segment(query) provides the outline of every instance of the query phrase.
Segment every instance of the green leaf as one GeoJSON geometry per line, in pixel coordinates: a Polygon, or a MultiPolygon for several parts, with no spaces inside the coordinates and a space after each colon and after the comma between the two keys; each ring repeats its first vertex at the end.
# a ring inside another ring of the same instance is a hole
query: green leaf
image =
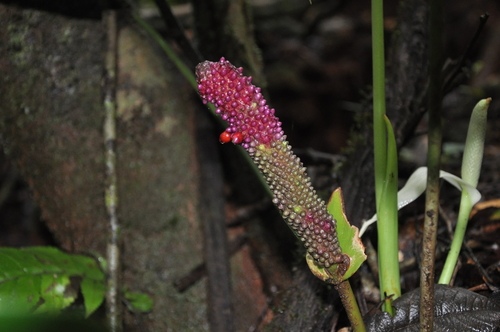
{"type": "Polygon", "coordinates": [[[151,311],[154,304],[154,299],[147,294],[138,292],[131,292],[127,290],[125,292],[125,297],[128,301],[129,310],[137,312],[145,313],[151,311]]]}
{"type": "Polygon", "coordinates": [[[43,302],[35,311],[35,313],[43,313],[56,314],[73,303],[76,298],[77,291],[70,287],[70,279],[68,275],[48,274],[43,274],[41,277],[41,295],[43,302]]]}
{"type": "Polygon", "coordinates": [[[92,258],[80,255],[70,255],[52,247],[31,247],[22,249],[8,248],[0,248],[0,314],[52,313],[56,314],[73,303],[77,297],[80,286],[84,297],[84,302],[87,317],[103,302],[105,290],[105,276],[96,263],[92,258]]]}
{"type": "Polygon", "coordinates": [[[0,253],[0,282],[9,279],[15,278],[26,274],[26,267],[29,267],[31,272],[35,274],[43,272],[43,264],[39,263],[32,255],[27,255],[23,252],[17,249],[11,248],[1,248],[0,253]]]}
{"type": "Polygon", "coordinates": [[[343,198],[341,189],[339,188],[335,190],[330,199],[327,206],[328,212],[337,220],[337,229],[336,227],[339,243],[343,254],[347,254],[350,259],[349,267],[343,276],[343,280],[346,280],[356,272],[361,265],[366,259],[365,248],[361,240],[358,235],[359,232],[357,227],[353,226],[349,223],[345,214],[343,198]]]}
{"type": "Polygon", "coordinates": [[[104,299],[106,290],[106,286],[103,282],[94,280],[88,278],[82,279],[81,287],[81,291],[84,298],[85,312],[85,318],[89,317],[102,303],[104,299]]]}
{"type": "Polygon", "coordinates": [[[0,313],[7,314],[21,312],[28,312],[37,305],[40,299],[40,282],[39,278],[33,278],[30,276],[23,276],[0,283],[0,313]]]}

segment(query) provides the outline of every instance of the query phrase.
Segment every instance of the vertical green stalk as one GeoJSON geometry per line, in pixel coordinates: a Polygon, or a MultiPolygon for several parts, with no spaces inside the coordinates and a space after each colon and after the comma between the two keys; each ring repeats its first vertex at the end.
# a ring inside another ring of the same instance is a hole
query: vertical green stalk
{"type": "Polygon", "coordinates": [[[470,213],[473,205],[469,194],[467,190],[462,190],[461,201],[457,223],[453,236],[453,240],[444,266],[439,280],[439,284],[449,284],[456,266],[456,265],[466,230],[470,213]]]}
{"type": "Polygon", "coordinates": [[[442,141],[441,118],[442,88],[442,67],[443,63],[442,46],[443,20],[443,8],[441,0],[430,1],[430,23],[429,62],[429,107],[428,116],[429,122],[428,145],[428,168],[423,238],[422,257],[422,265],[420,277],[420,331],[433,331],[434,303],[434,283],[435,277],[434,270],[439,204],[439,181],[441,150],[442,141]]]}
{"type": "Polygon", "coordinates": [[[372,0],[372,51],[373,73],[373,118],[374,140],[375,167],[375,180],[377,209],[380,204],[382,192],[383,193],[386,165],[386,131],[383,117],[384,117],[386,107],[385,102],[385,66],[384,43],[383,16],[383,0],[372,0]]]}
{"type": "Polygon", "coordinates": [[[383,10],[383,0],[372,0],[372,48],[373,70],[373,119],[374,135],[375,177],[376,204],[378,217],[379,267],[379,276],[381,292],[381,297],[385,302],[383,308],[387,312],[393,315],[392,300],[401,295],[399,273],[397,230],[397,157],[396,146],[391,126],[385,115],[385,66],[384,43],[383,10]]]}

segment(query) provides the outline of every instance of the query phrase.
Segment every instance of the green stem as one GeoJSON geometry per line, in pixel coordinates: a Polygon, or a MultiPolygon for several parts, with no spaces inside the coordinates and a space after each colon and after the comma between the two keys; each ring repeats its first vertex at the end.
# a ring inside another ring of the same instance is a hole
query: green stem
{"type": "Polygon", "coordinates": [[[420,331],[433,331],[434,305],[435,256],[439,209],[439,180],[442,138],[441,121],[442,86],[442,67],[443,63],[442,48],[443,16],[442,0],[430,1],[430,22],[429,63],[429,114],[428,153],[427,157],[428,163],[428,169],[423,237],[422,258],[422,266],[420,276],[420,331]]]}
{"type": "Polygon", "coordinates": [[[393,314],[392,301],[401,295],[400,282],[400,277],[398,253],[398,220],[397,197],[398,190],[397,183],[398,178],[397,161],[397,151],[396,142],[393,130],[388,118],[384,115],[386,128],[387,144],[387,161],[385,179],[385,184],[382,197],[382,201],[379,206],[378,237],[379,246],[378,250],[379,258],[379,276],[381,292],[381,297],[384,302],[384,310],[392,315],[393,314]]]}
{"type": "Polygon", "coordinates": [[[384,43],[383,10],[383,0],[372,0],[372,37],[373,81],[373,110],[375,186],[378,222],[379,260],[379,276],[381,292],[381,298],[384,302],[384,311],[393,315],[392,300],[401,295],[399,276],[397,212],[397,156],[395,140],[391,125],[385,116],[385,66],[384,43]]]}
{"type": "MultiPolygon", "coordinates": [[[[476,187],[479,179],[484,149],[484,144],[487,120],[487,111],[492,98],[488,98],[479,101],[473,110],[470,121],[467,136],[464,152],[461,175],[463,180],[472,186],[476,187]]],[[[464,186],[462,193],[460,208],[457,224],[450,251],[446,260],[439,282],[443,284],[449,284],[453,274],[461,247],[465,233],[470,213],[474,203],[471,199],[470,194],[464,186]]]]}
{"type": "Polygon", "coordinates": [[[348,280],[346,280],[335,286],[340,295],[341,300],[346,311],[348,316],[348,318],[351,323],[352,330],[355,332],[365,332],[366,330],[363,319],[360,312],[355,296],[348,280]]]}
{"type": "Polygon", "coordinates": [[[452,243],[439,280],[439,284],[449,284],[453,275],[458,258],[462,245],[466,230],[470,213],[472,209],[471,199],[467,190],[463,190],[460,208],[456,228],[454,234],[452,243]]]}
{"type": "Polygon", "coordinates": [[[373,72],[373,117],[374,141],[375,167],[375,180],[377,208],[380,204],[385,181],[386,163],[386,131],[383,117],[385,113],[385,66],[383,18],[383,0],[372,0],[372,50],[373,72]]]}

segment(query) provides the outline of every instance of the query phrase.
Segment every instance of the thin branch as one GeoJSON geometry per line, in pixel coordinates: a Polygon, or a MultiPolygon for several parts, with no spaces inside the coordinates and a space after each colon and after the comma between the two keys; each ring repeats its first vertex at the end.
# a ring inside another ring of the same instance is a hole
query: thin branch
{"type": "Polygon", "coordinates": [[[420,331],[433,331],[434,306],[435,255],[437,240],[437,231],[439,211],[439,177],[442,139],[441,120],[443,50],[442,52],[443,36],[443,2],[439,0],[430,2],[430,30],[429,53],[429,108],[428,161],[428,170],[424,224],[422,256],[422,265],[420,277],[420,331]]]}
{"type": "Polygon", "coordinates": [[[490,15],[486,13],[480,16],[480,21],[475,33],[468,45],[459,63],[454,70],[450,76],[446,78],[443,88],[444,95],[452,89],[452,85],[457,76],[461,73],[466,61],[470,56],[470,54],[475,43],[479,37],[490,15]]]}
{"type": "Polygon", "coordinates": [[[474,263],[476,267],[481,275],[483,279],[487,284],[492,285],[496,283],[492,280],[492,279],[488,273],[483,267],[481,263],[472,250],[464,241],[463,245],[468,255],[474,263]]]}
{"type": "Polygon", "coordinates": [[[107,289],[106,300],[107,320],[110,331],[115,332],[119,332],[123,330],[122,321],[122,314],[120,297],[120,276],[121,270],[119,244],[120,242],[120,227],[117,215],[117,203],[118,201],[117,192],[116,155],[115,150],[116,128],[116,98],[118,45],[118,36],[116,11],[109,11],[104,13],[104,21],[107,30],[108,48],[105,61],[106,73],[104,108],[105,112],[104,129],[106,176],[105,204],[108,213],[110,230],[107,248],[107,289]]]}
{"type": "Polygon", "coordinates": [[[172,12],[170,7],[166,0],[154,0],[154,1],[158,8],[165,25],[169,33],[175,40],[182,50],[184,54],[189,60],[192,67],[199,63],[203,61],[203,57],[198,51],[192,44],[191,41],[185,36],[184,29],[180,23],[172,12]]]}

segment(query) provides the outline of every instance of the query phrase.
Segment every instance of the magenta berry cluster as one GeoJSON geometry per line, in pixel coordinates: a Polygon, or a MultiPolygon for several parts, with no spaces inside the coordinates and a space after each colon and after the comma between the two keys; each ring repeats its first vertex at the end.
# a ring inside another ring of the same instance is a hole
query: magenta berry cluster
{"type": "Polygon", "coordinates": [[[216,107],[216,111],[230,126],[218,137],[223,144],[231,141],[244,147],[262,172],[274,195],[273,202],[280,210],[283,217],[299,239],[303,242],[309,253],[320,266],[328,267],[337,263],[345,262],[338,241],[336,231],[336,222],[327,211],[325,202],[318,197],[299,158],[292,152],[281,127],[281,123],[275,115],[275,110],[269,107],[261,93],[261,89],[252,85],[252,79],[243,75],[243,68],[237,68],[222,57],[218,62],[205,61],[196,67],[196,71],[199,93],[205,103],[210,102],[216,107]]]}
{"type": "Polygon", "coordinates": [[[241,68],[237,68],[223,58],[218,62],[212,62],[206,61],[198,65],[196,69],[199,92],[204,101],[212,103],[216,108],[216,113],[220,114],[223,120],[227,120],[229,126],[225,132],[229,134],[233,143],[240,143],[246,149],[251,151],[259,144],[268,144],[272,141],[279,140],[283,135],[281,123],[274,114],[275,110],[269,107],[261,92],[261,89],[251,84],[253,78],[243,76],[241,68]],[[233,142],[241,137],[241,142],[233,142]]]}

